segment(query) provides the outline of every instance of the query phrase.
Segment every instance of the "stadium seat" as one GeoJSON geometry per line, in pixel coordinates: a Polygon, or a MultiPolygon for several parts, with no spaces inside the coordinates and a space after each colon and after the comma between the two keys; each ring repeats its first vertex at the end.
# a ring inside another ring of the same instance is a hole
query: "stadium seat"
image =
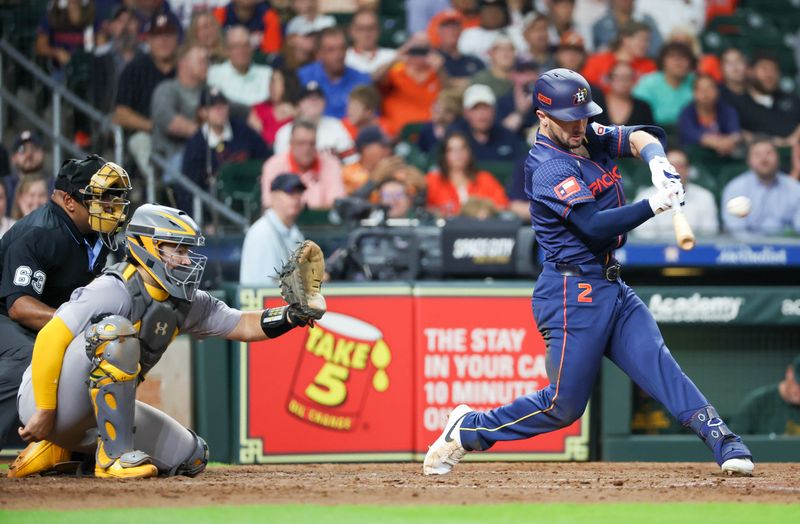
{"type": "Polygon", "coordinates": [[[417,144],[419,138],[419,134],[423,127],[425,126],[426,122],[413,122],[405,125],[401,130],[398,137],[398,142],[405,142],[411,144],[417,144]]]}
{"type": "Polygon", "coordinates": [[[233,209],[241,212],[251,222],[259,213],[261,206],[261,194],[259,182],[263,161],[259,160],[252,160],[244,162],[223,164],[220,168],[217,177],[217,186],[218,196],[221,201],[233,209]]]}
{"type": "Polygon", "coordinates": [[[511,180],[515,166],[515,162],[493,161],[486,161],[477,163],[477,169],[487,171],[493,175],[503,187],[507,187],[511,180]]]}
{"type": "Polygon", "coordinates": [[[296,223],[300,227],[327,225],[330,224],[329,216],[330,210],[320,210],[304,209],[299,216],[296,223]]]}

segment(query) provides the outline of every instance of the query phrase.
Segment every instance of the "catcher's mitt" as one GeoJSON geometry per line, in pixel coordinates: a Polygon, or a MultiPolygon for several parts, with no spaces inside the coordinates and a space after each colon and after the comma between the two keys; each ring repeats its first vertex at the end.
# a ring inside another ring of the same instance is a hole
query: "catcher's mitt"
{"type": "Polygon", "coordinates": [[[313,325],[314,321],[321,318],[326,311],[326,303],[320,289],[325,268],[324,256],[320,247],[314,241],[306,240],[297,248],[284,265],[279,274],[280,288],[283,299],[289,304],[291,315],[303,324],[313,325]]]}

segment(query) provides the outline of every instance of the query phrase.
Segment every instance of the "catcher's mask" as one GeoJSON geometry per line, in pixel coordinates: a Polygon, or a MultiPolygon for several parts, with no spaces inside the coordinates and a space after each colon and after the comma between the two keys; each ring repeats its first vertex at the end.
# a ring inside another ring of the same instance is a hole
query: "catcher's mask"
{"type": "Polygon", "coordinates": [[[131,180],[127,173],[124,169],[113,162],[106,162],[92,177],[91,181],[83,190],[83,203],[89,211],[89,226],[100,235],[100,240],[112,251],[117,251],[117,233],[122,229],[122,225],[127,218],[128,208],[131,204],[127,197],[131,187],[131,180]]]}
{"type": "Polygon", "coordinates": [[[128,319],[119,315],[110,315],[92,324],[85,329],[86,352],[90,359],[97,357],[102,357],[106,358],[110,355],[130,354],[130,351],[124,351],[131,347],[136,346],[135,353],[139,352],[139,343],[137,331],[128,319]]]}
{"type": "Polygon", "coordinates": [[[126,251],[129,258],[144,269],[158,284],[173,297],[188,301],[193,299],[202,278],[206,263],[207,257],[194,252],[189,248],[203,246],[205,241],[198,226],[188,214],[175,208],[153,204],[145,204],[135,211],[126,229],[126,251]]]}

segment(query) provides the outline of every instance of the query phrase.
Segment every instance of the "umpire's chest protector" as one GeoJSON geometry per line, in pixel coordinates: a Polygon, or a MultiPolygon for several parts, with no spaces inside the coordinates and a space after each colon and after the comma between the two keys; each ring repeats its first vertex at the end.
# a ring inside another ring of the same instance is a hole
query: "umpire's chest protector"
{"type": "Polygon", "coordinates": [[[169,345],[179,332],[185,321],[191,307],[191,303],[170,298],[164,301],[156,301],[147,291],[143,280],[138,271],[127,270],[130,265],[127,261],[106,268],[105,273],[113,275],[124,282],[132,301],[129,318],[138,332],[141,350],[140,359],[141,371],[139,376],[144,377],[159,360],[169,345]]]}

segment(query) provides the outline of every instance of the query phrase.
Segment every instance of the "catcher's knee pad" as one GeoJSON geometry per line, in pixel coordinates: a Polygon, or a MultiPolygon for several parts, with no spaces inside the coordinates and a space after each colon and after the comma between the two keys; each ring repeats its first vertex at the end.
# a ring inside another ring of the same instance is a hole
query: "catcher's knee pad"
{"type": "Polygon", "coordinates": [[[93,366],[89,378],[90,395],[94,406],[98,432],[98,445],[96,455],[97,466],[108,469],[118,458],[125,468],[148,463],[150,459],[147,455],[133,449],[135,398],[137,382],[140,368],[139,361],[140,349],[136,331],[129,320],[116,314],[105,318],[87,328],[86,335],[86,351],[92,360],[93,366]]]}
{"type": "Polygon", "coordinates": [[[751,452],[742,442],[740,437],[731,431],[720,417],[713,406],[705,406],[694,413],[685,425],[692,429],[705,444],[712,450],[715,460],[720,465],[727,460],[735,458],[752,458],[751,452]]]}
{"type": "Polygon", "coordinates": [[[170,476],[183,475],[193,477],[205,470],[209,457],[209,449],[205,440],[190,429],[189,430],[194,438],[194,448],[186,459],[172,469],[169,473],[170,476]]]}

